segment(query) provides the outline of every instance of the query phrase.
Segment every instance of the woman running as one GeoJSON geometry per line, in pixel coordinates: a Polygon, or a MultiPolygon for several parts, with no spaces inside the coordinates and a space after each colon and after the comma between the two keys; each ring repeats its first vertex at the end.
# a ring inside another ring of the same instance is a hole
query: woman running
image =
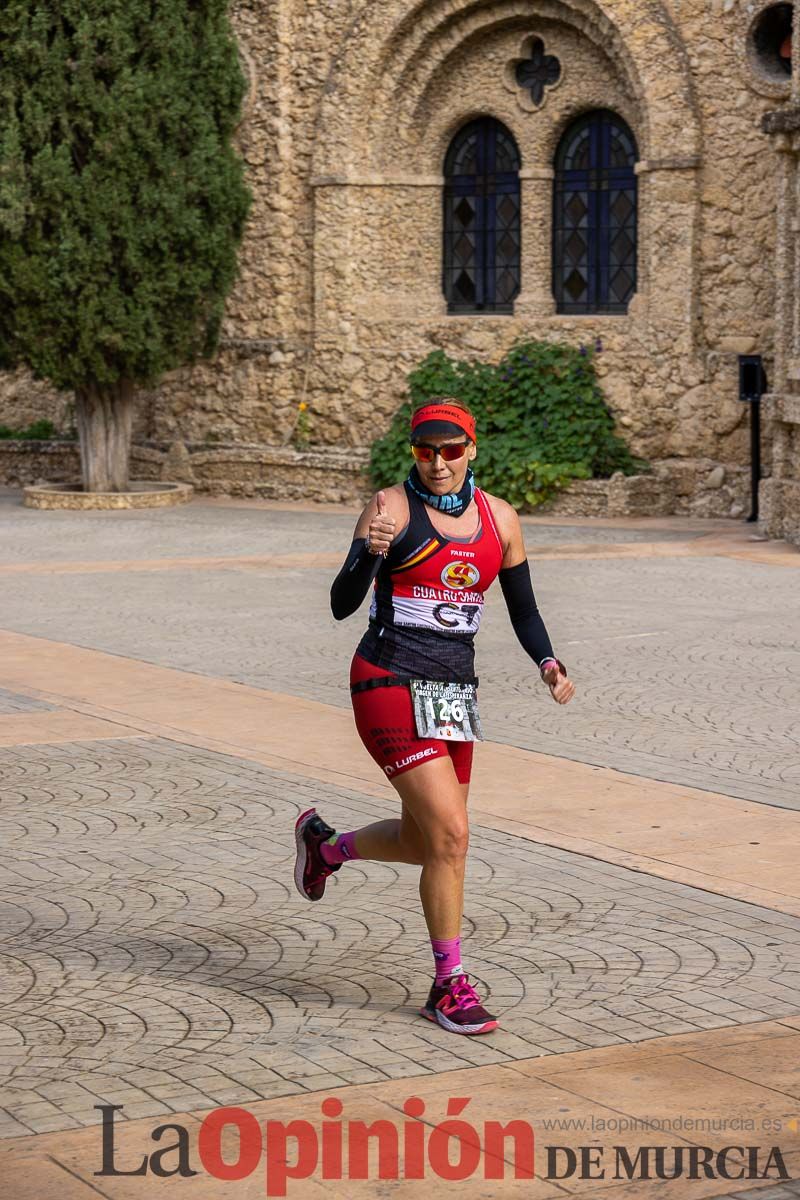
{"type": "Polygon", "coordinates": [[[323,897],[327,877],[355,858],[420,865],[420,896],[433,951],[435,978],[421,1015],[458,1034],[480,1034],[497,1028],[498,1019],[486,1011],[462,966],[460,944],[468,831],[467,804],[474,740],[482,738],[478,712],[473,640],[480,624],[486,590],[498,575],[515,633],[536,664],[556,703],[567,704],[575,691],[553,649],[535,601],[519,518],[511,505],[476,488],[470,464],[476,455],[475,419],[459,399],[437,397],[418,407],[412,415],[410,442],[415,463],[405,482],[376,493],[358,520],[349,554],[331,589],[331,611],[339,621],[357,610],[375,579],[368,624],[350,665],[350,690],[356,725],[364,744],[401,797],[401,818],[382,820],[350,832],[336,833],[312,807],[297,818],[295,884],[302,895],[315,902],[323,897]]]}

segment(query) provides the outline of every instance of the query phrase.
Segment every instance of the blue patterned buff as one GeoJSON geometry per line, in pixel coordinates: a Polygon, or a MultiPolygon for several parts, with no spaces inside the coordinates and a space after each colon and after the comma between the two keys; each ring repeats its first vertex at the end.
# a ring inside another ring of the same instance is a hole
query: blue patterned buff
{"type": "Polygon", "coordinates": [[[428,490],[422,481],[415,465],[411,470],[408,477],[408,483],[412,490],[431,506],[449,515],[458,517],[463,514],[473,498],[475,489],[474,474],[472,468],[468,467],[464,483],[458,492],[439,495],[433,493],[428,490]]]}

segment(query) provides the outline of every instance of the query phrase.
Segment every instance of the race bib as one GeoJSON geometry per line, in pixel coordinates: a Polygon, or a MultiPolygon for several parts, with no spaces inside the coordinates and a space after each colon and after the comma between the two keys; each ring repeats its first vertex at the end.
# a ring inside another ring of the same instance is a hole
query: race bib
{"type": "Polygon", "coordinates": [[[411,680],[409,685],[413,704],[417,735],[422,738],[464,741],[484,740],[478,711],[475,685],[421,680],[411,680]]]}

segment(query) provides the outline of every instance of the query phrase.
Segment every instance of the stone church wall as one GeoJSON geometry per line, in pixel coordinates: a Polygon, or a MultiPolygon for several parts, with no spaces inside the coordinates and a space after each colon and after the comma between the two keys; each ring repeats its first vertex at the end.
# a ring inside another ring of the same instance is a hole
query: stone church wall
{"type": "MultiPolygon", "coordinates": [[[[750,351],[772,355],[775,163],[760,122],[773,100],[753,88],[743,40],[756,5],[720,0],[387,0],[239,0],[231,9],[250,88],[237,138],[255,198],[241,252],[240,277],[228,303],[222,345],[213,362],[174,372],[140,399],[136,433],[143,442],[280,448],[290,443],[300,400],[309,403],[315,449],[365,448],[402,401],[406,372],[432,349],[496,360],[519,335],[580,343],[603,339],[598,373],[619,427],[635,451],[683,479],[725,466],[737,479],[749,453],[745,408],[737,400],[737,354],[750,351]],[[626,315],[567,316],[556,313],[550,279],[553,158],[560,136],[572,118],[591,108],[611,108],[628,122],[638,143],[638,288],[626,315]],[[460,126],[479,115],[492,115],[511,129],[521,152],[522,286],[513,315],[449,316],[441,288],[442,170],[448,144],[460,126]],[[528,53],[533,34],[561,64],[561,76],[538,110],[515,81],[511,65],[528,53]]],[[[70,399],[19,371],[0,375],[0,422],[21,425],[46,414],[64,428],[70,399]]],[[[742,497],[716,489],[711,509],[719,516],[742,507],[742,497]]]]}

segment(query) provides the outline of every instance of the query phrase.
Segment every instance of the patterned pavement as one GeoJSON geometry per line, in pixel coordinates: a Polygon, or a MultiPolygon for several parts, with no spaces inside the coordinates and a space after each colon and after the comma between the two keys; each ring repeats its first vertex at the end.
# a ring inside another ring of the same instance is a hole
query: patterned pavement
{"type": "MultiPolygon", "coordinates": [[[[332,551],[344,557],[356,519],[356,512],[331,505],[313,507],[264,505],[199,499],[194,503],[169,509],[104,512],[41,511],[23,508],[16,491],[0,487],[0,538],[3,565],[37,562],[58,563],[86,560],[105,561],[178,557],[190,546],[194,554],[205,557],[272,553],[332,551]]],[[[537,545],[578,545],[593,541],[624,543],[677,542],[730,528],[730,522],[717,520],[693,522],[691,528],[681,521],[645,525],[571,524],[537,522],[527,525],[537,545]]]]}
{"type": "Polygon", "coordinates": [[[54,707],[46,702],[0,688],[0,716],[39,711],[53,711],[54,707]]]}
{"type": "Polygon", "coordinates": [[[745,1191],[740,1191],[718,1198],[718,1200],[796,1200],[800,1195],[800,1180],[791,1180],[781,1184],[764,1188],[749,1188],[745,1191]]]}
{"type": "MultiPolygon", "coordinates": [[[[558,651],[580,685],[579,701],[565,710],[553,705],[514,639],[498,592],[492,594],[477,656],[486,737],[553,757],[535,760],[575,818],[573,850],[542,843],[519,795],[505,820],[477,788],[466,887],[464,958],[503,1024],[489,1039],[453,1038],[417,1015],[431,976],[415,867],[365,862],[344,865],[317,906],[299,898],[292,884],[294,819],[313,803],[340,830],[396,814],[396,802],[345,762],[334,786],[291,731],[313,711],[296,696],[349,710],[345,673],[366,612],[338,625],[329,614],[327,588],[353,528],[352,513],[205,502],[159,514],[34,513],[0,496],[0,628],[51,640],[10,649],[5,681],[0,663],[0,1132],[6,1171],[26,1200],[150,1194],[139,1179],[112,1187],[93,1178],[99,1103],[123,1105],[132,1147],[143,1146],[153,1119],[238,1104],[263,1114],[305,1112],[333,1088],[397,1114],[406,1095],[461,1095],[466,1087],[492,1113],[510,1097],[537,1122],[552,1114],[778,1115],[793,1175],[800,1172],[793,1136],[800,1099],[800,918],[723,895],[728,885],[764,902],[775,879],[791,894],[792,819],[800,804],[800,592],[794,558],[724,557],[698,539],[725,532],[725,523],[528,524],[537,595],[558,651]],[[588,797],[570,759],[640,776],[603,782],[612,811],[639,815],[636,839],[588,797]],[[669,860],[695,862],[710,828],[715,893],[674,881],[669,860]],[[655,780],[714,792],[713,812],[683,844],[684,814],[701,793],[676,794],[655,780]],[[213,723],[235,689],[208,677],[258,688],[227,723],[213,723]],[[262,714],[287,710],[283,745],[272,745],[262,714]],[[88,663],[58,643],[106,651],[118,658],[88,663]],[[654,841],[651,874],[644,838],[663,826],[666,861],[654,841]],[[181,678],[142,673],[141,661],[179,669],[181,678]],[[730,796],[759,802],[750,814],[730,796]],[[148,688],[160,701],[149,718],[148,688]]],[[[621,1198],[794,1200],[800,1180],[763,1186],[681,1181],[610,1188],[621,1198]]],[[[217,1200],[217,1191],[195,1178],[197,1200],[217,1200]]],[[[570,1194],[571,1186],[547,1185],[541,1196],[570,1194]]],[[[501,1195],[485,1185],[468,1197],[501,1195]]]]}
{"type": "Polygon", "coordinates": [[[294,818],[312,803],[341,830],[394,814],[395,804],[161,739],[136,738],[80,744],[23,746],[0,751],[0,961],[0,1048],[11,1073],[0,1097],[3,1137],[95,1124],[99,1102],[123,1104],[129,1119],[515,1060],[781,1018],[800,1012],[800,920],[477,826],[472,831],[466,903],[465,960],[504,1017],[504,1028],[486,1040],[448,1037],[415,1013],[429,986],[429,957],[414,868],[368,862],[348,863],[329,885],[328,897],[313,907],[296,894],[291,878],[294,818]]]}
{"type": "MultiPolygon", "coordinates": [[[[537,597],[557,651],[578,683],[579,693],[567,710],[552,704],[513,635],[498,588],[492,588],[476,654],[486,737],[548,754],[791,809],[800,809],[800,591],[795,570],[717,557],[593,558],[591,549],[578,557],[536,562],[536,548],[614,543],[671,546],[676,530],[534,525],[526,527],[537,597]]],[[[236,563],[232,556],[320,552],[344,556],[352,528],[353,515],[192,506],[161,519],[137,514],[87,514],[98,520],[80,528],[73,513],[37,513],[0,504],[0,533],[9,548],[9,562],[84,560],[127,557],[129,570],[98,575],[89,571],[57,576],[57,588],[45,585],[41,573],[16,574],[0,600],[0,627],[313,699],[348,709],[347,664],[366,624],[366,605],[346,622],[336,623],[329,612],[328,591],[335,566],[278,569],[236,563]],[[168,556],[229,555],[231,565],[136,571],[135,559],[168,556]]],[[[683,540],[699,537],[698,531],[682,531],[683,540]]]]}

